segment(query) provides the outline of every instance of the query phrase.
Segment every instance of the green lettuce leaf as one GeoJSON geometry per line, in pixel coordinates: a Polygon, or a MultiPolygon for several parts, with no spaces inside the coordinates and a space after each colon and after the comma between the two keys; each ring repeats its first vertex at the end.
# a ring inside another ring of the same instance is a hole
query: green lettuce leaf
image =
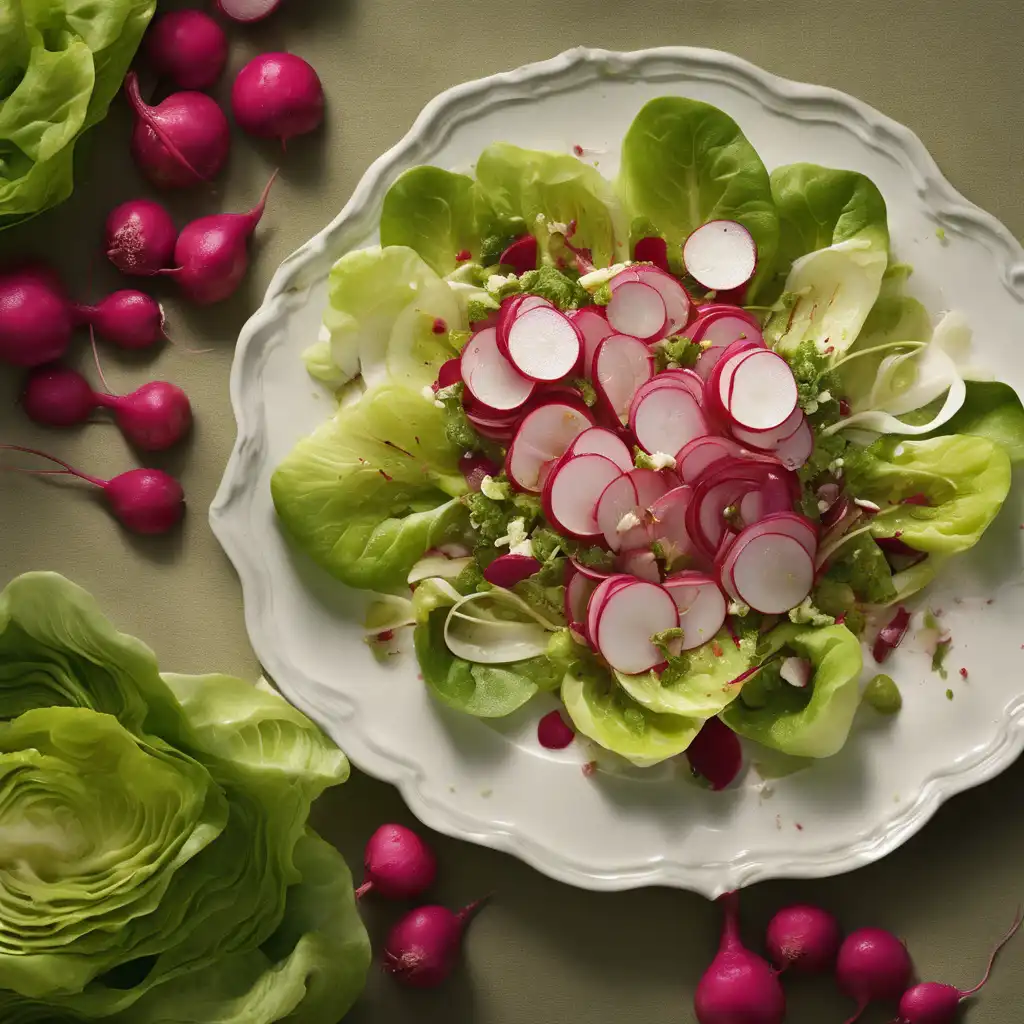
{"type": "Polygon", "coordinates": [[[966,397],[962,406],[954,416],[933,433],[929,437],[959,434],[983,437],[999,445],[1007,454],[1013,464],[1024,460],[1024,408],[1018,395],[1009,385],[996,381],[966,381],[966,397]]]}
{"type": "Polygon", "coordinates": [[[357,404],[343,409],[297,445],[272,475],[271,488],[276,510],[289,536],[316,562],[350,586],[384,591],[404,586],[409,571],[424,551],[461,535],[468,522],[468,513],[458,498],[469,490],[457,463],[461,452],[446,440],[444,412],[419,393],[396,385],[385,385],[367,392],[357,404]]]}

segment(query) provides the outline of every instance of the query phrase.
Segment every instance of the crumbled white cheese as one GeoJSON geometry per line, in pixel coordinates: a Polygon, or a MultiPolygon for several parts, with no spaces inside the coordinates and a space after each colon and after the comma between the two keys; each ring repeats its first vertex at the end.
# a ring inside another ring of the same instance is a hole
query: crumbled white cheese
{"type": "Polygon", "coordinates": [[[533,557],[534,553],[531,540],[528,538],[523,541],[510,547],[510,554],[523,555],[529,557],[533,557]]]}
{"type": "MultiPolygon", "coordinates": [[[[435,393],[432,387],[428,386],[424,386],[421,390],[421,395],[427,400],[432,402],[435,401],[435,393]]],[[[443,406],[443,403],[439,403],[443,406]]]]}
{"type": "Polygon", "coordinates": [[[615,264],[606,268],[600,268],[582,276],[578,279],[578,283],[587,290],[593,292],[628,267],[631,262],[626,262],[615,264]]]}
{"type": "Polygon", "coordinates": [[[616,532],[621,534],[627,532],[631,529],[641,525],[642,521],[638,515],[632,511],[628,511],[620,519],[616,527],[616,532]]]}
{"type": "Polygon", "coordinates": [[[498,274],[493,274],[489,276],[486,285],[486,289],[490,292],[497,292],[501,289],[503,285],[514,282],[518,280],[516,275],[513,273],[505,276],[498,274]]]}
{"type": "Polygon", "coordinates": [[[829,464],[828,469],[831,474],[837,478],[843,476],[843,468],[845,464],[845,460],[841,457],[835,459],[829,464]]]}
{"type": "Polygon", "coordinates": [[[903,455],[905,450],[902,443],[896,446],[893,452],[894,457],[899,457],[903,455]]]}
{"type": "Polygon", "coordinates": [[[750,607],[742,601],[734,600],[729,603],[728,608],[728,614],[737,617],[744,617],[750,613],[750,607]]]}
{"type": "Polygon", "coordinates": [[[823,500],[819,500],[817,504],[818,511],[823,514],[828,511],[831,506],[829,502],[823,500]]]}
{"type": "Polygon", "coordinates": [[[550,234],[557,234],[568,235],[570,230],[568,225],[564,223],[555,221],[550,221],[547,225],[547,229],[550,234]]]}
{"type": "Polygon", "coordinates": [[[444,402],[435,399],[434,406],[440,409],[445,409],[445,405],[444,402]]]}
{"type": "Polygon", "coordinates": [[[507,546],[511,549],[517,545],[528,539],[523,517],[519,517],[511,520],[508,525],[508,534],[495,540],[495,547],[507,546]]]}
{"type": "Polygon", "coordinates": [[[655,452],[650,457],[653,469],[657,470],[676,469],[676,460],[674,456],[661,452],[655,452]]]}
{"type": "Polygon", "coordinates": [[[496,501],[507,500],[510,496],[510,489],[508,483],[497,481],[489,475],[485,475],[481,480],[480,489],[481,493],[486,497],[496,501]]]}
{"type": "Polygon", "coordinates": [[[810,399],[803,407],[805,414],[812,415],[818,411],[819,407],[818,401],[814,399],[810,399]]]}
{"type": "Polygon", "coordinates": [[[832,397],[830,391],[824,389],[817,397],[817,401],[822,404],[831,401],[832,397]]]}

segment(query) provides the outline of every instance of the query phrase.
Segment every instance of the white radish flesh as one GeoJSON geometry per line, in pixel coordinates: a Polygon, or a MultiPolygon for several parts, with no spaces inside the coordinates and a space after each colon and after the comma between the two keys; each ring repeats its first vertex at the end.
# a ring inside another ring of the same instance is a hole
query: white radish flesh
{"type": "Polygon", "coordinates": [[[495,328],[485,328],[471,337],[462,353],[460,366],[463,380],[473,397],[493,409],[505,411],[521,407],[534,391],[534,382],[522,376],[498,350],[495,328]]]}
{"type": "Polygon", "coordinates": [[[694,440],[683,447],[676,455],[677,464],[676,469],[684,484],[694,484],[709,467],[724,460],[741,458],[743,451],[740,445],[731,439],[712,435],[708,435],[694,440]]]}
{"type": "Polygon", "coordinates": [[[621,553],[617,559],[617,565],[621,572],[650,582],[659,583],[661,579],[661,574],[655,556],[650,550],[643,548],[635,548],[621,553]]]}
{"type": "Polygon", "coordinates": [[[610,483],[621,475],[621,471],[614,463],[600,455],[582,455],[562,461],[552,472],[544,488],[545,506],[548,517],[557,528],[579,539],[589,539],[601,534],[595,514],[599,498],[610,483]]]}
{"type": "Polygon", "coordinates": [[[771,451],[778,445],[795,433],[804,419],[803,411],[797,406],[783,424],[774,430],[760,431],[749,431],[735,425],[731,425],[731,432],[738,442],[763,451],[771,451]]]}
{"type": "Polygon", "coordinates": [[[565,608],[568,621],[582,624],[586,623],[587,608],[590,597],[598,586],[598,582],[578,572],[574,572],[565,590],[565,608]]]}
{"type": "Polygon", "coordinates": [[[569,449],[572,455],[599,454],[611,460],[625,473],[633,468],[633,459],[629,449],[619,436],[613,432],[601,427],[591,427],[580,434],[572,443],[569,449]]]}
{"type": "Polygon", "coordinates": [[[806,688],[809,684],[813,673],[813,669],[810,660],[792,656],[783,659],[780,669],[780,677],[792,686],[799,688],[806,688]]]}
{"type": "Polygon", "coordinates": [[[640,265],[632,268],[638,280],[658,291],[662,298],[666,309],[666,321],[664,336],[676,335],[684,329],[689,321],[693,307],[690,298],[683,285],[676,278],[662,270],[653,266],[640,265]]]}
{"type": "Polygon", "coordinates": [[[498,346],[504,356],[508,357],[508,332],[518,316],[532,309],[542,306],[552,306],[549,301],[540,296],[519,294],[505,300],[501,304],[496,325],[498,346]]]}
{"type": "Polygon", "coordinates": [[[525,376],[533,380],[547,382],[558,380],[569,374],[579,362],[583,344],[581,334],[569,318],[554,308],[544,306],[530,309],[526,312],[517,314],[508,331],[508,358],[515,368],[525,376]]]}
{"type": "Polygon", "coordinates": [[[680,384],[688,390],[699,403],[703,403],[704,381],[694,370],[687,368],[680,369],[668,369],[657,375],[658,380],[680,384]]]}
{"type": "Polygon", "coordinates": [[[600,342],[616,332],[601,313],[594,307],[586,307],[568,315],[581,333],[583,340],[583,346],[582,365],[584,374],[589,377],[592,371],[594,355],[600,342]]]}
{"type": "Polygon", "coordinates": [[[749,341],[760,347],[765,347],[761,331],[743,317],[730,314],[717,313],[698,320],[692,331],[692,341],[705,347],[697,362],[694,369],[704,380],[708,380],[713,369],[730,345],[737,341],[749,341]]]}
{"type": "Polygon", "coordinates": [[[650,507],[652,520],[651,533],[654,539],[660,543],[668,556],[674,559],[693,555],[695,547],[689,535],[686,524],[687,510],[693,495],[692,489],[684,485],[670,490],[653,502],[650,507]]]}
{"type": "Polygon", "coordinates": [[[653,357],[647,346],[640,340],[626,335],[614,334],[602,341],[595,352],[592,380],[608,411],[622,422],[626,422],[631,401],[639,388],[654,375],[653,357]]]}
{"type": "Polygon", "coordinates": [[[612,292],[606,311],[609,324],[618,332],[648,341],[661,337],[667,322],[665,303],[657,290],[639,281],[627,281],[612,292]]]}
{"type": "Polygon", "coordinates": [[[732,421],[745,430],[770,430],[779,427],[790,417],[797,406],[798,395],[796,382],[789,366],[783,358],[768,350],[758,350],[745,355],[732,374],[726,407],[732,421]]]}
{"type": "Polygon", "coordinates": [[[650,453],[661,451],[672,453],[681,449],[685,444],[709,433],[708,425],[698,403],[688,391],[680,387],[669,387],[656,388],[632,403],[630,414],[630,425],[641,447],[650,453]]]}
{"type": "Polygon", "coordinates": [[[814,436],[804,416],[797,429],[791,436],[777,443],[773,449],[775,456],[787,469],[796,470],[802,467],[810,457],[813,452],[814,444],[814,436]]]}
{"type": "Polygon", "coordinates": [[[599,614],[606,600],[614,590],[626,585],[632,581],[632,577],[621,574],[615,574],[598,583],[588,602],[586,623],[588,636],[593,643],[596,634],[597,625],[599,614]]]}
{"type": "Polygon", "coordinates": [[[526,491],[539,492],[543,485],[542,472],[545,466],[563,455],[581,434],[591,428],[592,420],[577,407],[561,402],[552,402],[540,406],[526,415],[519,426],[507,454],[505,467],[508,475],[515,485],[526,491]]]}
{"type": "Polygon", "coordinates": [[[739,599],[754,609],[765,614],[780,614],[800,604],[810,593],[814,580],[814,561],[800,542],[791,537],[775,533],[762,533],[741,544],[737,543],[727,557],[723,569],[728,575],[739,599]]]}
{"type": "Polygon", "coordinates": [[[716,220],[703,225],[690,234],[683,247],[683,261],[689,274],[706,288],[721,291],[731,290],[745,284],[753,276],[757,263],[757,246],[748,230],[736,221],[716,220]]]}
{"type": "Polygon", "coordinates": [[[712,400],[710,406],[716,414],[728,418],[728,404],[734,373],[748,355],[760,350],[750,342],[736,341],[727,348],[713,369],[707,383],[707,397],[712,400]]]}
{"type": "Polygon", "coordinates": [[[647,546],[652,538],[650,508],[669,488],[661,474],[651,470],[633,469],[613,481],[599,499],[597,509],[597,522],[610,549],[614,551],[647,546]]]}
{"type": "Polygon", "coordinates": [[[614,590],[606,598],[597,616],[595,642],[601,654],[613,668],[627,674],[635,674],[647,671],[663,662],[663,656],[651,641],[650,636],[678,626],[679,618],[676,606],[669,593],[659,585],[641,580],[635,580],[614,590]]]}
{"type": "Polygon", "coordinates": [[[675,601],[679,614],[681,626],[684,632],[681,650],[693,649],[713,639],[723,626],[727,615],[727,602],[717,582],[711,577],[699,572],[686,571],[667,578],[663,584],[675,601]]]}
{"type": "Polygon", "coordinates": [[[570,555],[570,562],[573,569],[578,573],[596,582],[600,582],[615,575],[614,571],[608,571],[596,568],[586,565],[574,557],[570,555]]]}

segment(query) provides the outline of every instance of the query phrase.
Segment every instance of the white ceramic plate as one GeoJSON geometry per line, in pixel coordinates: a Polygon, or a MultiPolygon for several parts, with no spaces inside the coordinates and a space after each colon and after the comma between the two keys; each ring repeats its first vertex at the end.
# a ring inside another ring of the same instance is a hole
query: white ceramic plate
{"type": "Polygon", "coordinates": [[[896,256],[914,265],[913,289],[933,313],[954,306],[969,318],[981,358],[1020,392],[1024,391],[1024,251],[1004,227],[956,193],[912,132],[835,90],[784,81],[723,52],[667,47],[629,54],[577,49],[546,62],[457,87],[431,102],[405,138],[371,167],[340,216],[282,265],[239,342],[230,386],[239,438],[211,513],[213,528],[241,576],[249,633],[258,656],[287,697],[317,720],[364,771],[397,785],[415,814],[439,831],[513,853],[553,877],[596,890],[664,884],[713,895],[769,877],[833,875],[879,859],[921,828],[945,799],[1004,770],[1024,746],[1024,628],[1022,624],[1022,490],[1018,483],[999,519],[971,555],[948,568],[928,598],[954,634],[948,682],[931,673],[927,654],[907,643],[888,666],[904,691],[905,710],[884,724],[864,711],[842,754],[766,785],[751,771],[734,791],[714,794],[685,783],[670,769],[584,777],[582,743],[555,754],[537,746],[534,725],[544,707],[532,706],[510,719],[491,724],[440,708],[429,697],[411,655],[382,669],[360,639],[362,596],[347,590],[288,547],[278,530],[269,494],[269,475],[294,444],[330,414],[330,403],[307,377],[299,354],[317,335],[329,268],[342,253],[374,243],[383,195],[400,172],[421,162],[465,170],[493,140],[567,152],[579,144],[609,178],[616,173],[621,136],[644,102],[661,94],[683,94],[713,103],[734,116],[768,167],[803,160],[862,171],[876,182],[887,200],[896,256]]]}

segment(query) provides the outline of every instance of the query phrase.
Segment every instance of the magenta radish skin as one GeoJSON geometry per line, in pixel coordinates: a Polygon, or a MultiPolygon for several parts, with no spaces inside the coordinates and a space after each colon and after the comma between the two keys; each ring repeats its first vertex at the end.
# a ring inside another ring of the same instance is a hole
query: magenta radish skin
{"type": "Polygon", "coordinates": [[[668,252],[666,240],[658,236],[648,236],[637,241],[634,248],[634,260],[639,263],[649,263],[666,273],[670,272],[668,261],[668,252]]]}
{"type": "Polygon", "coordinates": [[[459,468],[463,475],[470,490],[479,492],[484,476],[496,476],[501,469],[486,456],[480,453],[472,452],[466,452],[459,458],[459,468]]]}
{"type": "Polygon", "coordinates": [[[485,901],[476,901],[457,913],[440,906],[425,906],[412,911],[395,925],[388,936],[383,955],[383,967],[402,985],[414,988],[434,988],[443,983],[453,971],[457,963],[465,929],[485,901]]]}
{"type": "Polygon", "coordinates": [[[168,211],[157,202],[145,199],[137,199],[121,204],[112,211],[106,221],[105,240],[107,257],[122,273],[132,276],[151,276],[170,265],[178,232],[168,211]]]}
{"type": "Polygon", "coordinates": [[[433,885],[437,874],[437,864],[435,854],[419,835],[401,824],[384,824],[374,832],[367,844],[364,856],[364,881],[356,891],[357,899],[371,891],[387,900],[403,900],[417,898],[433,885]]]}
{"type": "Polygon", "coordinates": [[[767,926],[765,944],[769,958],[781,972],[787,970],[800,974],[819,974],[829,972],[833,969],[842,937],[839,924],[834,915],[820,908],[808,905],[799,904],[782,909],[776,913],[767,926]]]}
{"type": "Polygon", "coordinates": [[[251,24],[264,20],[272,14],[280,7],[282,0],[217,0],[216,9],[226,17],[238,23],[251,24]]]}
{"type": "Polygon", "coordinates": [[[511,267],[518,277],[530,270],[536,269],[539,249],[536,237],[528,234],[523,236],[515,241],[502,252],[499,258],[499,264],[511,267]]]}
{"type": "Polygon", "coordinates": [[[707,781],[712,791],[720,791],[732,783],[742,770],[742,752],[738,738],[718,717],[712,717],[706,721],[685,752],[692,771],[707,781]]]}
{"type": "Polygon", "coordinates": [[[722,905],[725,915],[722,937],[718,953],[698,984],[694,1000],[695,1013],[699,1024],[782,1024],[785,1016],[785,996],[775,973],[767,962],[744,947],[738,932],[738,893],[727,893],[716,901],[722,905]]]}
{"type": "Polygon", "coordinates": [[[96,396],[88,381],[78,372],[59,365],[38,367],[28,375],[21,399],[22,405],[29,418],[40,425],[62,428],[83,424],[97,407],[96,396]]]}
{"type": "Polygon", "coordinates": [[[62,356],[70,343],[74,325],[73,308],[57,277],[44,266],[30,265],[0,273],[0,361],[22,367],[33,367],[54,361],[62,356]]]}
{"type": "Polygon", "coordinates": [[[147,104],[141,98],[137,74],[130,71],[125,80],[126,93],[136,116],[131,146],[133,156],[142,173],[157,187],[173,189],[189,188],[214,179],[224,167],[230,150],[230,129],[226,118],[217,103],[203,92],[187,91],[173,94],[154,107],[147,104]]]}
{"type": "Polygon", "coordinates": [[[166,338],[164,313],[160,304],[150,296],[138,290],[124,289],[113,293],[94,306],[75,306],[75,315],[80,323],[91,325],[100,337],[123,349],[136,350],[149,348],[166,338]]]}
{"type": "Polygon", "coordinates": [[[602,408],[608,417],[621,424],[626,424],[631,402],[638,389],[654,375],[654,364],[650,349],[640,340],[626,335],[614,334],[602,340],[595,350],[591,377],[602,408]]]}
{"type": "Polygon", "coordinates": [[[531,556],[510,553],[501,555],[489,564],[483,571],[484,579],[493,585],[501,588],[510,589],[518,583],[540,571],[542,567],[540,562],[531,556]]]}
{"type": "Polygon", "coordinates": [[[558,710],[553,710],[541,718],[538,724],[538,742],[546,749],[557,750],[564,749],[570,745],[575,738],[575,732],[565,721],[558,710]]]}
{"type": "Polygon", "coordinates": [[[199,305],[211,305],[225,300],[234,294],[246,275],[249,265],[249,243],[263,216],[270,191],[277,176],[276,171],[266,185],[257,205],[245,214],[217,214],[201,218],[186,225],[177,239],[174,256],[176,268],[161,272],[174,278],[187,297],[199,305]]]}
{"type": "Polygon", "coordinates": [[[568,314],[581,333],[583,340],[582,365],[582,373],[589,378],[592,372],[594,355],[597,347],[605,338],[615,333],[598,307],[587,307],[568,314]]]}
{"type": "Polygon", "coordinates": [[[629,424],[641,448],[651,454],[658,452],[672,453],[679,450],[689,442],[710,433],[707,421],[699,405],[690,392],[682,387],[662,387],[635,398],[631,404],[629,415],[629,424]]]}
{"type": "Polygon", "coordinates": [[[143,47],[145,56],[152,70],[178,88],[188,90],[203,90],[213,86],[224,70],[228,56],[228,43],[226,35],[218,23],[202,11],[188,9],[168,12],[161,15],[152,23],[145,36],[143,47]]]}
{"type": "Polygon", "coordinates": [[[324,120],[325,98],[321,82],[315,70],[303,59],[293,54],[280,52],[260,55],[245,65],[236,78],[232,91],[232,108],[236,122],[242,130],[256,137],[279,139],[285,145],[289,139],[315,131],[324,120]]]}
{"type": "Polygon", "coordinates": [[[869,1004],[875,1002],[896,1002],[908,986],[913,968],[909,953],[897,937],[884,930],[876,928],[863,928],[849,934],[839,948],[836,966],[836,980],[841,991],[857,1003],[856,1011],[846,1024],[851,1024],[858,1019],[869,1004]]]}

